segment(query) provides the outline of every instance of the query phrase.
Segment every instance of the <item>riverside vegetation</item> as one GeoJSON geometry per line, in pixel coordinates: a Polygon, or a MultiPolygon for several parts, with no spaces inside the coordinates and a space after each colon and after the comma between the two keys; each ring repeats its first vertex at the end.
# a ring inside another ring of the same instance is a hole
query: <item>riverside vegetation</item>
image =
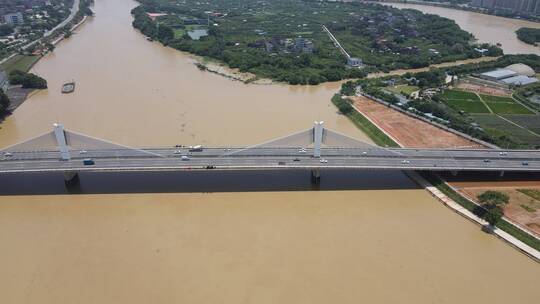
{"type": "MultiPolygon", "coordinates": [[[[439,176],[436,173],[423,171],[418,173],[444,194],[464,208],[472,212],[479,217],[485,220],[493,227],[497,227],[508,233],[536,250],[540,250],[540,241],[504,219],[502,207],[508,203],[508,197],[503,193],[492,191],[485,191],[478,199],[482,204],[478,205],[456,192],[439,176]]],[[[331,100],[341,113],[345,115],[358,127],[363,131],[379,146],[388,146],[396,147],[400,146],[361,114],[352,107],[347,99],[342,97],[340,94],[336,94],[331,100]]],[[[347,92],[350,87],[350,82],[344,84],[341,93],[347,92]]]]}
{"type": "Polygon", "coordinates": [[[250,72],[258,76],[292,84],[312,84],[349,78],[361,78],[371,71],[387,71],[395,69],[424,67],[437,63],[480,57],[475,47],[488,48],[487,55],[495,56],[503,53],[498,47],[486,44],[478,45],[471,43],[473,36],[462,30],[454,21],[434,15],[424,14],[415,10],[401,10],[380,5],[355,2],[336,2],[305,0],[282,0],[266,1],[244,0],[220,0],[208,2],[189,2],[174,0],[138,0],[142,4],[132,11],[134,17],[133,26],[146,35],[176,49],[220,60],[233,68],[238,68],[243,72],[250,72]],[[326,26],[342,44],[351,56],[361,58],[366,66],[362,69],[346,67],[347,61],[323,30],[322,25],[326,26]],[[207,36],[195,37],[189,33],[195,29],[207,31],[207,36]],[[147,13],[160,13],[157,17],[147,13]]]}
{"type": "Polygon", "coordinates": [[[523,27],[519,29],[516,32],[518,39],[519,39],[524,42],[532,45],[536,45],[536,43],[540,42],[540,28],[531,28],[523,27]]]}
{"type": "Polygon", "coordinates": [[[540,73],[540,57],[536,55],[506,55],[494,61],[470,64],[444,68],[435,68],[428,71],[416,73],[407,73],[401,76],[389,76],[381,78],[367,79],[346,82],[342,85],[341,94],[346,95],[354,95],[356,88],[360,87],[364,93],[383,100],[419,115],[432,115],[436,117],[436,121],[456,130],[501,147],[510,148],[540,148],[540,138],[525,129],[531,129],[536,131],[535,121],[539,121],[540,117],[523,106],[520,102],[537,111],[540,110],[540,106],[527,100],[525,95],[532,95],[537,85],[527,86],[516,90],[515,99],[506,96],[501,108],[500,99],[504,98],[485,95],[481,95],[482,99],[495,110],[495,114],[485,113],[487,110],[476,94],[462,91],[448,90],[445,81],[447,75],[465,76],[507,66],[516,63],[525,63],[540,73]],[[400,102],[400,100],[392,90],[398,85],[409,85],[413,82],[420,90],[431,89],[439,89],[440,93],[428,98],[412,99],[405,104],[400,102]],[[498,116],[500,115],[513,121],[519,121],[526,128],[519,128],[498,116]],[[478,100],[477,104],[473,102],[462,103],[466,100],[469,101],[478,100]]]}

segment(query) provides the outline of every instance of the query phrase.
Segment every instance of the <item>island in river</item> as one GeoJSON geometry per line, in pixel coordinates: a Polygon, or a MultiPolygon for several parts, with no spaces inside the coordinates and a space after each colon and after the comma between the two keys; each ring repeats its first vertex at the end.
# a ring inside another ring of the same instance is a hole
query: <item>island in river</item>
{"type": "Polygon", "coordinates": [[[480,45],[472,43],[473,35],[462,30],[454,21],[435,15],[424,14],[415,10],[400,10],[372,3],[287,0],[263,2],[252,0],[225,0],[189,3],[176,0],[140,0],[141,5],[132,11],[135,19],[133,25],[146,35],[174,48],[223,61],[230,67],[262,77],[294,84],[315,84],[347,78],[360,78],[370,71],[388,71],[397,69],[426,67],[432,64],[481,57],[480,49],[485,49],[483,55],[493,56],[503,54],[498,47],[484,43],[480,45]],[[192,35],[196,31],[203,31],[205,35],[192,35]]]}

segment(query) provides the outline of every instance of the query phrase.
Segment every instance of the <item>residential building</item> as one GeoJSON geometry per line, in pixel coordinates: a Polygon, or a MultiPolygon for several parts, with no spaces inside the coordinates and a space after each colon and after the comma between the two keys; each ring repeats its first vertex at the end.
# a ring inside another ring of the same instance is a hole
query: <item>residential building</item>
{"type": "Polygon", "coordinates": [[[359,58],[352,57],[348,57],[347,60],[347,66],[352,67],[359,67],[363,64],[361,59],[359,58]]]}
{"type": "Polygon", "coordinates": [[[16,13],[12,13],[4,15],[3,18],[5,23],[13,25],[20,25],[24,23],[24,21],[22,13],[18,12],[16,13]]]}
{"type": "Polygon", "coordinates": [[[531,15],[540,15],[540,0],[473,0],[470,5],[473,7],[478,7],[493,10],[507,11],[517,13],[531,15]]]}

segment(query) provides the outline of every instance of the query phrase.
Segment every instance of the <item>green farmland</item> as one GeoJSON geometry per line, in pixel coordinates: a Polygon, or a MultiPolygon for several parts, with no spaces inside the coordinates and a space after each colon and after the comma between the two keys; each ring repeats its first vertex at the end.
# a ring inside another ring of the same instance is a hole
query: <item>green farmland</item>
{"type": "Polygon", "coordinates": [[[513,99],[509,97],[505,97],[480,94],[482,100],[486,102],[493,112],[497,114],[534,114],[534,113],[513,99]]]}
{"type": "Polygon", "coordinates": [[[15,70],[19,70],[25,72],[29,71],[34,64],[38,61],[40,57],[38,56],[17,55],[3,63],[0,67],[5,70],[8,74],[13,71],[15,70]]]}
{"type": "MultiPolygon", "coordinates": [[[[493,114],[474,114],[473,117],[476,122],[491,136],[495,138],[507,138],[516,143],[518,147],[527,148],[538,146],[540,146],[540,137],[530,132],[526,129],[521,128],[497,115],[493,114]]],[[[538,118],[538,116],[526,115],[528,116],[538,118]]]]}
{"type": "Polygon", "coordinates": [[[463,111],[469,113],[490,113],[489,109],[483,103],[476,94],[468,92],[456,90],[447,90],[441,94],[441,98],[452,108],[459,111],[463,111]]]}

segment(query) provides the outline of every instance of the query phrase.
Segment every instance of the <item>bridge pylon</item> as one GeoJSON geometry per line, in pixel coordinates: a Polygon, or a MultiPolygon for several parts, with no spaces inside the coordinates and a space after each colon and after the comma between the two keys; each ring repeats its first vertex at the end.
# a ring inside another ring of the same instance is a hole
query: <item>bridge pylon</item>
{"type": "Polygon", "coordinates": [[[314,157],[319,158],[321,157],[321,148],[323,140],[324,121],[317,122],[317,120],[314,124],[313,133],[313,141],[314,145],[313,154],[314,157]]]}
{"type": "Polygon", "coordinates": [[[61,156],[62,161],[63,160],[69,160],[72,158],[71,157],[67,143],[66,136],[63,124],[57,123],[56,123],[52,126],[54,126],[54,133],[57,143],[61,156]]]}

